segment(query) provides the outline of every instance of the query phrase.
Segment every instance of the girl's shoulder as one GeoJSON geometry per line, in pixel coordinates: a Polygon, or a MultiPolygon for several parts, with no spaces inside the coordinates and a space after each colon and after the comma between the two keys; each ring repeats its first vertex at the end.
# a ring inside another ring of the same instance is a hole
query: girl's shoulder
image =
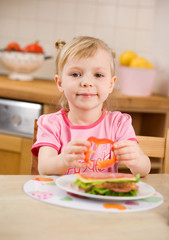
{"type": "Polygon", "coordinates": [[[106,111],[106,118],[108,118],[112,120],[122,121],[123,120],[130,120],[131,118],[131,116],[129,114],[120,112],[121,111],[106,111]]]}
{"type": "Polygon", "coordinates": [[[60,110],[54,113],[46,114],[41,115],[38,119],[38,124],[46,124],[55,123],[63,120],[62,111],[60,110]]]}
{"type": "Polygon", "coordinates": [[[106,113],[105,122],[108,126],[112,126],[115,129],[121,128],[129,126],[132,124],[132,120],[130,115],[126,113],[123,113],[119,111],[107,111],[106,113]]]}

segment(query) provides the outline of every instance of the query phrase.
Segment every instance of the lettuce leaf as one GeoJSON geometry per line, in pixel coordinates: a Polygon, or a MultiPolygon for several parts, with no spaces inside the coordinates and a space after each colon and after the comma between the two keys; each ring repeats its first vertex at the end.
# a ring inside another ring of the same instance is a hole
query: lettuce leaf
{"type": "Polygon", "coordinates": [[[100,195],[111,196],[119,196],[123,197],[130,196],[135,196],[137,195],[137,191],[139,190],[132,190],[128,192],[115,192],[111,190],[107,189],[103,189],[93,188],[90,190],[86,192],[92,194],[96,195],[100,195]]]}
{"type": "Polygon", "coordinates": [[[78,179],[76,181],[72,183],[73,186],[77,186],[76,185],[80,187],[85,189],[95,185],[97,185],[103,183],[98,181],[98,182],[85,183],[78,179]]]}

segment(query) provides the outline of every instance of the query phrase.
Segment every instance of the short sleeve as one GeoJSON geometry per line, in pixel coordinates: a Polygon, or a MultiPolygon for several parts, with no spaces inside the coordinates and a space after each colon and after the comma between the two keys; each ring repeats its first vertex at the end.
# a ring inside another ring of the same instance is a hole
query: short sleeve
{"type": "Polygon", "coordinates": [[[42,146],[48,146],[52,147],[58,151],[59,151],[60,146],[59,135],[60,130],[58,125],[55,123],[53,123],[52,119],[47,115],[43,115],[41,116],[40,116],[37,122],[38,127],[37,136],[37,140],[34,144],[31,149],[31,151],[37,158],[38,156],[39,148],[42,146]]]}
{"type": "Polygon", "coordinates": [[[115,124],[116,129],[115,134],[115,142],[123,140],[132,140],[137,141],[136,135],[134,129],[132,125],[132,120],[130,115],[128,114],[123,113],[119,113],[116,119],[115,124]]]}

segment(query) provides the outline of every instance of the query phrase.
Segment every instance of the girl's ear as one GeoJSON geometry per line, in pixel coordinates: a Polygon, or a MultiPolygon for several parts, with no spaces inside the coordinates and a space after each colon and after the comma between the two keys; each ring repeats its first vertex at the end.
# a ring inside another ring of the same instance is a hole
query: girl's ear
{"type": "Polygon", "coordinates": [[[113,90],[116,80],[116,76],[113,76],[110,83],[109,93],[111,93],[113,90]]]}
{"type": "Polygon", "coordinates": [[[63,92],[62,83],[61,79],[60,78],[58,75],[55,75],[55,80],[59,91],[62,92],[63,92]]]}

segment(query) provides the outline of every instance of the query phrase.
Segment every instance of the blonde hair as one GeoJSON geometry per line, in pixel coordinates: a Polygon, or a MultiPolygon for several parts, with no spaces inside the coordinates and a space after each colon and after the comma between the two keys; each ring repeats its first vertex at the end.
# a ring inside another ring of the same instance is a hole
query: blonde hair
{"type": "MultiPolygon", "coordinates": [[[[115,73],[115,61],[114,63],[115,53],[108,46],[105,42],[97,38],[86,36],[79,36],[81,37],[76,37],[74,38],[68,43],[62,40],[58,40],[55,44],[55,46],[58,51],[58,53],[56,59],[56,75],[61,76],[64,66],[66,63],[68,59],[77,58],[82,59],[80,58],[86,58],[94,56],[97,51],[99,48],[103,49],[109,53],[112,59],[110,63],[111,70],[112,74],[113,77],[115,73]]],[[[68,105],[67,100],[63,94],[60,100],[60,104],[62,108],[67,109],[68,105]]]]}

